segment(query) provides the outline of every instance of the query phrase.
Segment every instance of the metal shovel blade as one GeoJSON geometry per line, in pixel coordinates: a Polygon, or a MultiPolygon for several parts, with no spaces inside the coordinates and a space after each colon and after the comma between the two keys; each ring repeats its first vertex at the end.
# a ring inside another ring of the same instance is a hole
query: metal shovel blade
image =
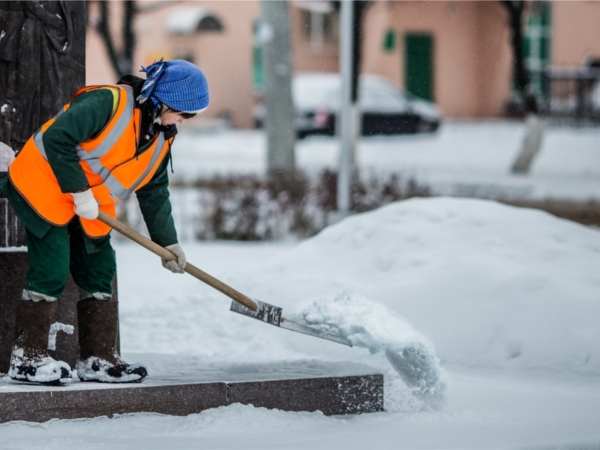
{"type": "Polygon", "coordinates": [[[282,308],[257,300],[253,301],[259,306],[255,312],[235,301],[232,301],[230,310],[238,313],[270,324],[282,328],[308,335],[331,341],[352,347],[351,342],[345,338],[320,331],[312,328],[289,320],[282,316],[282,308]]]}
{"type": "MultiPolygon", "coordinates": [[[[350,341],[341,337],[332,335],[288,320],[282,317],[282,309],[273,305],[258,301],[254,301],[243,294],[188,262],[185,267],[186,272],[234,300],[231,306],[231,310],[236,312],[279,327],[346,345],[351,346],[350,341]]],[[[100,210],[98,218],[102,222],[166,260],[177,260],[176,256],[169,250],[159,245],[100,210]]]]}

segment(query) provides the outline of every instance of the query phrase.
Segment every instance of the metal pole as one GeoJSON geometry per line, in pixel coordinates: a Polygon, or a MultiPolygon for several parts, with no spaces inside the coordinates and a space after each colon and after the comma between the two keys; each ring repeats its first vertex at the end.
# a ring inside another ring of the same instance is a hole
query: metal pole
{"type": "Polygon", "coordinates": [[[337,119],[341,145],[340,150],[337,189],[337,204],[338,214],[342,216],[347,215],[350,210],[351,178],[353,158],[352,149],[355,132],[353,128],[353,115],[351,100],[352,66],[353,32],[353,22],[354,6],[352,0],[342,0],[341,5],[341,15],[340,38],[341,45],[340,70],[342,79],[340,108],[337,119]]]}
{"type": "Polygon", "coordinates": [[[295,156],[294,152],[295,142],[294,111],[291,88],[292,68],[289,28],[289,5],[286,1],[278,0],[263,0],[261,4],[261,10],[263,26],[268,27],[270,36],[264,43],[264,76],[265,90],[264,94],[267,111],[266,118],[267,146],[267,164],[269,172],[278,171],[293,171],[295,167],[295,156]]]}

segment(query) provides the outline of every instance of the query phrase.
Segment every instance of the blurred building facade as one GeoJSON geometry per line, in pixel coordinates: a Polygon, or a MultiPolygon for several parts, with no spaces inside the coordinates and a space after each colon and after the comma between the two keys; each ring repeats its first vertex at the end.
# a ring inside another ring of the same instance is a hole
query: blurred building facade
{"type": "MultiPolygon", "coordinates": [[[[447,118],[487,118],[504,116],[512,94],[512,57],[507,13],[500,1],[401,1],[377,0],[367,10],[363,24],[363,52],[361,72],[383,75],[400,88],[438,104],[447,118]]],[[[260,1],[187,1],[157,2],[138,0],[139,12],[133,25],[137,41],[134,62],[135,71],[161,57],[189,59],[205,71],[211,87],[212,105],[202,117],[227,120],[235,127],[248,128],[253,126],[253,109],[262,84],[260,39],[256,39],[260,12],[260,1]]],[[[579,66],[600,56],[600,2],[595,1],[530,2],[525,35],[526,61],[537,90],[544,88],[540,73],[548,66],[579,66]]],[[[338,70],[339,44],[339,14],[330,2],[298,0],[290,2],[291,32],[294,67],[295,72],[319,71],[332,73],[338,70]]],[[[93,27],[98,19],[97,5],[90,3],[87,39],[87,85],[116,82],[116,76],[110,65],[101,37],[93,27]]],[[[120,1],[112,1],[110,25],[117,36],[123,15],[120,1]]]]}

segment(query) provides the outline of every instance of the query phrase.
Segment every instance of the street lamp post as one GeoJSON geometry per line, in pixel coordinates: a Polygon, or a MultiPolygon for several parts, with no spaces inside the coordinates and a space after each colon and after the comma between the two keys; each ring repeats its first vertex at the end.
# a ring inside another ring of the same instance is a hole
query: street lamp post
{"type": "Polygon", "coordinates": [[[337,209],[339,218],[346,216],[350,213],[351,203],[351,179],[353,171],[358,110],[355,103],[351,100],[352,80],[353,40],[353,28],[354,0],[343,0],[341,4],[341,15],[340,38],[341,45],[340,70],[342,79],[340,109],[337,117],[340,140],[340,147],[337,189],[337,209]]]}

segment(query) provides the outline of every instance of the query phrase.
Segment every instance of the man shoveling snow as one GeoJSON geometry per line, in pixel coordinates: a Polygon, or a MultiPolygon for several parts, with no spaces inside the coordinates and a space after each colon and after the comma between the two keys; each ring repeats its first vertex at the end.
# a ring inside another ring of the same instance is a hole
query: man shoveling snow
{"type": "Polygon", "coordinates": [[[181,60],[160,61],[142,69],[147,75],[146,80],[131,75],[123,77],[116,85],[84,87],[75,93],[70,103],[31,137],[9,168],[9,176],[0,181],[0,188],[25,226],[30,268],[26,276],[26,285],[17,307],[14,346],[8,375],[14,380],[53,384],[71,381],[71,369],[67,363],[55,360],[48,355],[48,336],[58,300],[64,289],[69,271],[81,291],[81,300],[77,303],[80,351],[77,373],[82,381],[113,382],[139,382],[148,375],[145,366],[124,363],[117,351],[118,313],[117,301],[112,301],[112,281],[116,272],[115,254],[110,242],[110,227],[97,219],[100,211],[115,218],[116,203],[136,192],[141,211],[152,239],[178,256],[176,261],[163,261],[163,266],[173,272],[184,273],[186,257],[178,242],[169,200],[167,169],[178,124],[204,110],[209,104],[208,84],[204,75],[194,64],[181,60]]]}

